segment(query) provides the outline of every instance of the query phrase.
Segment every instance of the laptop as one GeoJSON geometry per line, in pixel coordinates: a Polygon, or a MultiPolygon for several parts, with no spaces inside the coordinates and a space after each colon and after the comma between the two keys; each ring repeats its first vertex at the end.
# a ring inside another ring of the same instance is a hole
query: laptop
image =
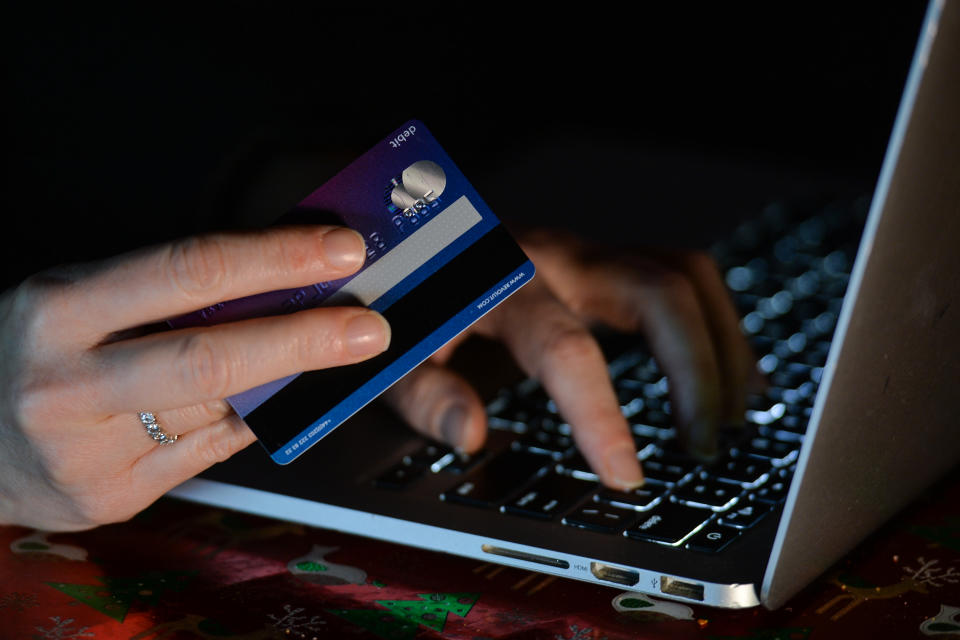
{"type": "Polygon", "coordinates": [[[171,496],[252,513],[688,602],[728,608],[778,607],[960,461],[960,444],[948,398],[960,378],[960,142],[960,0],[934,0],[928,8],[874,196],[796,212],[775,205],[720,243],[715,250],[770,388],[749,399],[746,430],[729,436],[725,452],[714,464],[704,465],[680,451],[670,417],[669,384],[640,340],[615,337],[606,344],[612,380],[634,435],[648,482],[635,492],[616,493],[602,487],[576,450],[562,417],[536,382],[525,379],[494,392],[488,406],[490,433],[483,451],[465,458],[408,430],[385,407],[370,405],[289,466],[275,465],[259,447],[251,447],[169,492],[171,496]]]}

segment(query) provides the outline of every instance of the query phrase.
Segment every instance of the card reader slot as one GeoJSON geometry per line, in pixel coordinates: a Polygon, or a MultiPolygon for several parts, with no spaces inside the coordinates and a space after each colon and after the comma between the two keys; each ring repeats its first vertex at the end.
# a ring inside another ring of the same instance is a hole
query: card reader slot
{"type": "Polygon", "coordinates": [[[565,569],[569,569],[570,565],[566,560],[533,554],[517,550],[504,548],[488,544],[483,544],[481,548],[485,553],[531,562],[542,564],[548,566],[565,569]]]}

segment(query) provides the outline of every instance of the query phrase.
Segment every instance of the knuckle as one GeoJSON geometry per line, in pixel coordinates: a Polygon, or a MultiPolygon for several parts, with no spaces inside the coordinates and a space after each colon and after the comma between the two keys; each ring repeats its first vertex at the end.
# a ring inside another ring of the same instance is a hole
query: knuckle
{"type": "Polygon", "coordinates": [[[62,295],[69,285],[68,279],[51,271],[30,276],[14,291],[5,310],[15,325],[20,327],[29,344],[50,333],[54,326],[58,312],[62,307],[62,295]]]}
{"type": "Polygon", "coordinates": [[[235,448],[231,439],[223,435],[220,430],[214,429],[211,434],[200,441],[197,446],[197,455],[202,464],[206,467],[225,461],[233,455],[235,448]]]}
{"type": "Polygon", "coordinates": [[[282,270],[288,273],[298,274],[308,271],[322,254],[322,233],[314,232],[309,239],[314,241],[309,243],[306,238],[288,233],[276,234],[270,238],[274,249],[272,253],[277,256],[282,270]]]}
{"type": "Polygon", "coordinates": [[[189,297],[204,297],[223,288],[228,276],[227,261],[227,252],[222,236],[205,236],[189,238],[172,243],[165,257],[166,270],[175,289],[189,297]]]}
{"type": "Polygon", "coordinates": [[[440,438],[438,418],[439,412],[447,406],[452,399],[463,392],[450,377],[443,375],[442,370],[428,365],[417,370],[403,380],[389,398],[407,421],[418,430],[432,436],[440,438]]]}
{"type": "Polygon", "coordinates": [[[218,399],[200,403],[197,407],[198,418],[204,423],[212,423],[222,419],[228,413],[228,409],[225,405],[224,401],[218,399]]]}
{"type": "Polygon", "coordinates": [[[61,386],[52,377],[32,374],[27,374],[18,385],[11,398],[11,405],[16,421],[22,428],[31,430],[40,428],[55,418],[56,408],[63,406],[61,386]]]}
{"type": "Polygon", "coordinates": [[[696,272],[701,272],[702,270],[717,269],[717,264],[711,255],[705,252],[701,251],[690,250],[683,253],[683,259],[690,268],[696,272]]]}
{"type": "Polygon", "coordinates": [[[182,375],[186,388],[193,390],[206,399],[219,399],[225,397],[233,379],[232,364],[230,358],[220,353],[212,338],[205,332],[197,332],[186,338],[181,351],[182,375]]]}
{"type": "Polygon", "coordinates": [[[295,323],[292,337],[293,343],[291,354],[296,360],[296,364],[304,369],[312,369],[334,357],[338,341],[331,340],[325,331],[318,332],[306,324],[310,316],[303,316],[303,324],[295,323]]]}
{"type": "Polygon", "coordinates": [[[400,408],[405,417],[416,426],[421,427],[430,424],[429,417],[432,407],[431,392],[437,377],[431,372],[421,370],[404,385],[399,400],[400,408]]]}
{"type": "Polygon", "coordinates": [[[665,270],[659,278],[658,287],[662,303],[669,307],[678,307],[683,309],[696,306],[696,291],[693,284],[683,272],[671,270],[665,270]]]}
{"type": "Polygon", "coordinates": [[[557,326],[550,331],[543,345],[543,353],[547,356],[545,366],[552,367],[561,366],[565,364],[580,362],[586,359],[600,356],[599,348],[589,332],[583,326],[557,326]]]}

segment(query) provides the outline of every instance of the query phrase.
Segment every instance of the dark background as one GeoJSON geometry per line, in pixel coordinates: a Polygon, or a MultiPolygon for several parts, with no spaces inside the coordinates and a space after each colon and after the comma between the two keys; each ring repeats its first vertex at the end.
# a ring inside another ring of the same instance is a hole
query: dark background
{"type": "Polygon", "coordinates": [[[522,19],[509,13],[414,16],[398,12],[332,13],[255,5],[152,14],[41,8],[7,9],[0,32],[4,55],[3,287],[46,265],[111,255],[134,247],[208,229],[267,223],[401,123],[415,116],[427,124],[502,219],[561,225],[618,243],[701,246],[774,198],[820,198],[872,190],[921,21],[924,3],[899,3],[859,10],[805,4],[732,13],[695,8],[598,15],[554,14],[522,19]]]}

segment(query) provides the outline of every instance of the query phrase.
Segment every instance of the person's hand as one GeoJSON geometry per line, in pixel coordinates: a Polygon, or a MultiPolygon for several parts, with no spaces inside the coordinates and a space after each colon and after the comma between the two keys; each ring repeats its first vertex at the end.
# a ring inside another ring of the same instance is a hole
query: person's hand
{"type": "Polygon", "coordinates": [[[59,268],[34,277],[0,297],[0,521],[50,530],[76,530],[129,518],[176,485],[251,443],[256,437],[221,398],[297,372],[361,362],[387,349],[391,329],[379,314],[362,308],[320,308],[283,316],[242,321],[211,327],[149,333],[145,325],[237,297],[344,277],[358,270],[365,258],[364,243],[359,233],[334,227],[308,227],[194,238],[133,253],[100,263],[59,268]],[[181,437],[165,447],[150,438],[137,412],[153,412],[165,433],[181,437]]]}
{"type": "MultiPolygon", "coordinates": [[[[717,454],[717,430],[721,424],[742,422],[748,379],[755,370],[753,354],[739,329],[739,320],[715,263],[705,254],[693,252],[625,253],[587,245],[568,235],[540,232],[521,242],[537,268],[537,276],[503,305],[480,320],[472,330],[504,341],[525,373],[541,382],[571,426],[578,447],[604,484],[624,490],[643,482],[634,444],[616,398],[600,348],[588,330],[590,324],[601,323],[624,332],[642,332],[669,381],[673,412],[682,441],[692,453],[707,460],[717,454]]],[[[442,366],[457,344],[451,343],[387,392],[389,400],[412,426],[430,436],[469,453],[480,448],[486,435],[486,419],[480,398],[464,379],[442,366]]]]}

